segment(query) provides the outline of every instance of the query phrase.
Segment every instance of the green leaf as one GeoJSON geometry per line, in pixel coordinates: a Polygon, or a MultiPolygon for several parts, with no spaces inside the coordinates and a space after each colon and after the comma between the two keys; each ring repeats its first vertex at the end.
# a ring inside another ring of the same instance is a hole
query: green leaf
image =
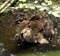
{"type": "Polygon", "coordinates": [[[29,8],[34,9],[35,9],[35,4],[31,3],[29,4],[29,8]]]}
{"type": "Polygon", "coordinates": [[[21,2],[26,2],[26,0],[18,0],[21,2]]]}
{"type": "Polygon", "coordinates": [[[53,15],[56,17],[60,17],[60,15],[56,12],[52,12],[52,16],[53,15]]]}
{"type": "Polygon", "coordinates": [[[24,6],[21,2],[19,5],[19,8],[23,8],[24,6]]]}

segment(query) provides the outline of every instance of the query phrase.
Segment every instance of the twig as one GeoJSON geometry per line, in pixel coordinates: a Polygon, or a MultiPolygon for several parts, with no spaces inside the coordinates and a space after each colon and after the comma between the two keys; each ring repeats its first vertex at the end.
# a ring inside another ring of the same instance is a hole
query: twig
{"type": "Polygon", "coordinates": [[[3,4],[1,5],[0,9],[0,13],[4,12],[6,8],[7,8],[15,1],[13,0],[8,0],[3,4]]]}

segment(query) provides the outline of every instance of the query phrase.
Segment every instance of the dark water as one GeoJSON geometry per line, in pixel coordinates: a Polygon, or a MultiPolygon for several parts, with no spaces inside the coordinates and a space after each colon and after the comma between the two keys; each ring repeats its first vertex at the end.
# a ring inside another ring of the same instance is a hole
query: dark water
{"type": "MultiPolygon", "coordinates": [[[[60,50],[59,49],[60,49],[60,47],[59,46],[60,46],[60,42],[59,45],[57,45],[58,46],[56,50],[53,48],[47,46],[45,48],[44,47],[43,48],[42,47],[36,47],[35,43],[34,45],[32,44],[33,47],[30,47],[31,44],[28,45],[30,48],[28,48],[26,49],[26,48],[24,48],[24,45],[22,49],[25,49],[20,51],[20,48],[19,47],[17,47],[17,44],[15,40],[11,40],[15,36],[15,33],[16,33],[16,29],[18,26],[13,26],[11,25],[12,24],[13,19],[15,19],[17,15],[17,14],[13,14],[9,12],[10,13],[2,14],[0,15],[0,50],[2,50],[2,49],[4,50],[3,48],[5,48],[8,49],[9,52],[14,50],[14,53],[12,54],[10,53],[7,54],[7,55],[4,56],[8,56],[8,54],[10,54],[10,56],[13,56],[13,54],[17,56],[60,56],[60,50]],[[16,50],[16,47],[19,51],[16,52],[15,50],[16,50]],[[41,51],[41,48],[42,48],[42,50],[44,50],[44,51],[41,51]],[[49,51],[48,49],[50,49],[49,51]],[[58,47],[59,47],[59,48],[58,47]]],[[[59,38],[60,39],[60,19],[56,18],[56,20],[55,19],[54,17],[52,17],[53,18],[53,22],[54,20],[57,21],[55,22],[56,25],[56,22],[57,22],[57,29],[58,29],[58,32],[55,33],[59,33],[57,34],[56,38],[59,38]]],[[[1,51],[0,51],[0,54],[1,54],[1,51]]],[[[60,40],[59,40],[60,41],[60,40]]]]}

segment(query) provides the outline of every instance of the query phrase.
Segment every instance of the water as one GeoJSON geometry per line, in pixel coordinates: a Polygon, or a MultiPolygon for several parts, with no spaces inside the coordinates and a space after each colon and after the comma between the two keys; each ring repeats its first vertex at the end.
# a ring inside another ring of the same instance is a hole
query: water
{"type": "Polygon", "coordinates": [[[39,52],[27,53],[18,53],[17,56],[60,56],[60,51],[50,51],[48,52],[44,52],[46,53],[39,52]]]}

